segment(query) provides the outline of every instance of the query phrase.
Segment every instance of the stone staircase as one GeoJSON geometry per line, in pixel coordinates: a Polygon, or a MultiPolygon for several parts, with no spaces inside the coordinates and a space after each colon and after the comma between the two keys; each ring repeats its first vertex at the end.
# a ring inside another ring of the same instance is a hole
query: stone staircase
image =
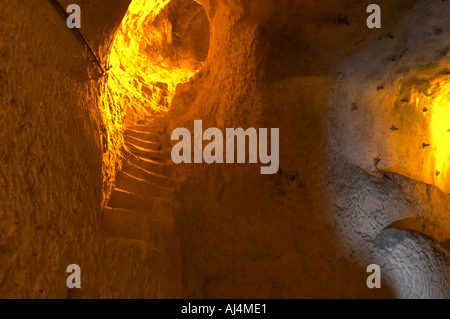
{"type": "Polygon", "coordinates": [[[139,241],[152,246],[158,250],[167,245],[173,243],[175,230],[174,219],[175,202],[173,195],[176,182],[171,176],[173,165],[170,159],[170,150],[164,150],[160,140],[164,125],[158,125],[153,122],[146,122],[139,125],[129,127],[125,133],[125,139],[124,158],[121,171],[117,173],[115,188],[107,205],[103,210],[102,221],[106,234],[113,237],[128,240],[139,241]]]}

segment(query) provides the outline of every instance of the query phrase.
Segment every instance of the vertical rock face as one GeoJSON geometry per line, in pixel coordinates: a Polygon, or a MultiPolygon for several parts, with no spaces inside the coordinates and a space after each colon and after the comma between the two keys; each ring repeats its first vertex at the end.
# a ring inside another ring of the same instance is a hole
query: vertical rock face
{"type": "MultiPolygon", "coordinates": [[[[170,256],[159,258],[161,263],[152,262],[158,252],[148,245],[108,238],[103,233],[101,222],[102,202],[110,184],[114,181],[115,164],[119,162],[120,132],[116,131],[117,136],[111,136],[106,128],[119,114],[113,109],[108,117],[100,100],[103,80],[90,56],[48,1],[30,0],[26,1],[1,1],[0,6],[0,26],[1,30],[0,53],[1,102],[0,121],[0,297],[59,298],[94,297],[178,297],[182,295],[180,280],[164,265],[174,263],[170,256]],[[66,285],[66,267],[72,263],[81,266],[81,290],[69,290],[66,285]],[[171,284],[161,284],[170,277],[171,284]]],[[[123,16],[130,1],[80,1],[82,11],[82,30],[101,59],[123,16]]]]}
{"type": "Polygon", "coordinates": [[[357,108],[350,112],[333,112],[334,121],[334,140],[349,161],[369,170],[373,168],[373,159],[379,155],[381,160],[377,166],[381,170],[392,171],[437,186],[446,192],[450,192],[448,165],[449,156],[448,144],[450,124],[446,121],[450,115],[450,101],[448,97],[450,85],[448,48],[450,41],[450,34],[447,30],[450,26],[446,13],[449,9],[449,4],[444,2],[432,4],[426,1],[417,4],[403,15],[401,22],[394,28],[386,30],[386,36],[380,37],[378,41],[359,50],[345,59],[338,69],[339,75],[335,80],[335,96],[331,102],[337,111],[350,108],[353,103],[357,108]],[[425,22],[427,16],[434,17],[425,22]]]}
{"type": "MultiPolygon", "coordinates": [[[[334,93],[330,100],[330,149],[341,161],[357,166],[369,177],[353,179],[353,174],[348,173],[347,181],[333,177],[342,193],[339,200],[340,218],[338,224],[342,226],[345,242],[367,260],[371,259],[383,264],[390,282],[399,297],[446,297],[450,296],[448,241],[450,237],[450,214],[448,167],[449,159],[448,144],[450,136],[448,132],[450,103],[448,92],[450,81],[447,70],[450,61],[447,52],[450,39],[449,24],[446,13],[450,10],[450,3],[423,1],[407,8],[396,26],[385,30],[386,34],[376,42],[361,48],[343,60],[336,70],[334,93]],[[359,236],[359,249],[354,243],[359,236]]],[[[352,170],[347,167],[342,166],[340,170],[352,170]]]]}
{"type": "MultiPolygon", "coordinates": [[[[382,125],[389,107],[396,107],[392,99],[401,98],[373,73],[389,76],[393,71],[405,78],[407,74],[400,66],[396,71],[391,68],[393,62],[374,63],[372,57],[382,58],[378,50],[385,52],[384,43],[390,41],[390,47],[402,51],[401,42],[406,41],[419,52],[421,39],[403,34],[417,34],[411,26],[423,10],[422,4],[414,6],[404,1],[395,3],[383,2],[383,30],[367,30],[365,7],[349,1],[297,3],[278,1],[250,2],[201,1],[211,20],[210,53],[200,74],[191,82],[180,86],[169,114],[172,128],[185,127],[192,129],[193,119],[202,119],[206,127],[280,127],[280,171],[275,176],[259,176],[256,167],[248,165],[187,166],[180,168],[180,175],[186,179],[186,188],[178,195],[183,205],[181,232],[184,236],[185,286],[190,297],[370,297],[445,297],[450,295],[448,252],[445,247],[449,237],[448,196],[437,188],[395,174],[383,176],[387,146],[378,152],[364,152],[375,143],[382,143],[384,136],[397,133],[398,124],[387,122],[386,133],[357,118],[357,112],[367,112],[382,125]],[[366,285],[366,267],[378,262],[384,275],[381,290],[369,290],[366,285]],[[371,93],[363,102],[348,97],[352,94],[359,95],[371,93]],[[381,101],[374,97],[378,86],[385,99],[381,101]],[[371,91],[354,89],[371,86],[371,91]],[[366,156],[364,165],[359,159],[366,156]],[[424,258],[410,259],[419,255],[424,258]]],[[[447,3],[440,3],[424,12],[443,10],[447,3]]],[[[404,149],[399,138],[396,145],[398,150],[404,149]]],[[[406,135],[415,140],[414,129],[406,135]]],[[[421,53],[429,58],[436,55],[421,53]]]]}
{"type": "MultiPolygon", "coordinates": [[[[391,297],[450,297],[448,184],[438,181],[446,176],[445,147],[437,149],[433,142],[436,127],[442,130],[437,107],[446,101],[431,98],[430,93],[443,95],[447,80],[449,25],[443,13],[448,11],[448,2],[380,1],[383,11],[383,29],[366,29],[366,7],[358,0],[339,1],[241,0],[199,0],[203,8],[182,0],[156,0],[152,24],[135,26],[149,29],[148,38],[155,29],[166,67],[184,60],[197,71],[199,61],[203,63],[199,72],[185,84],[154,82],[155,89],[138,80],[139,94],[159,94],[171,86],[177,91],[164,122],[162,145],[168,141],[173,128],[192,128],[194,120],[203,120],[203,127],[234,128],[280,128],[280,170],[275,175],[261,175],[257,164],[179,165],[174,173],[182,185],[175,192],[172,226],[176,226],[181,237],[181,253],[143,243],[153,232],[143,226],[137,218],[126,223],[106,218],[116,230],[123,226],[130,238],[110,238],[104,231],[101,212],[113,186],[127,185],[127,193],[118,191],[111,201],[124,219],[136,205],[147,210],[148,200],[129,193],[147,193],[139,186],[150,182],[128,175],[135,171],[150,178],[144,167],[163,169],[155,163],[131,156],[135,163],[122,162],[122,149],[127,141],[149,149],[151,133],[129,130],[124,142],[124,125],[137,120],[127,94],[113,100],[108,89],[109,76],[102,77],[90,56],[47,1],[0,1],[0,262],[0,297],[127,297],[154,298],[159,297],[232,298],[343,297],[368,298],[391,297]],[[82,290],[66,289],[67,265],[79,264],[82,271],[82,290]],[[368,264],[381,265],[382,289],[369,290],[366,285],[368,264]],[[427,14],[436,17],[426,25],[419,23],[427,14]],[[125,172],[118,184],[115,173],[119,167],[125,172]],[[436,150],[441,161],[431,168],[436,150]],[[140,232],[133,232],[133,222],[140,232]]],[[[130,0],[81,1],[82,30],[103,66],[111,57],[110,50],[130,0]]],[[[176,234],[166,242],[176,244],[176,234]]],[[[64,8],[71,2],[60,0],[64,8]]]]}

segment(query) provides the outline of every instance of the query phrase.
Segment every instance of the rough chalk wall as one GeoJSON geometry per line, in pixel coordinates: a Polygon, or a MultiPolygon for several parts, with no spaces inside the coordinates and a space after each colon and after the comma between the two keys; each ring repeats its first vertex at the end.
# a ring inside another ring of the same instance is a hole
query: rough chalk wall
{"type": "Polygon", "coordinates": [[[450,294],[450,270],[448,238],[448,214],[450,207],[448,196],[435,187],[392,173],[373,175],[366,171],[341,159],[341,165],[335,165],[329,177],[330,190],[337,195],[334,201],[334,218],[340,244],[348,259],[361,264],[377,264],[381,267],[382,275],[385,280],[384,285],[390,286],[397,298],[448,298],[450,294]]]}
{"type": "MultiPolygon", "coordinates": [[[[28,0],[24,1],[1,1],[0,6],[0,97],[1,101],[0,124],[0,296],[4,298],[38,298],[117,297],[130,298],[180,297],[183,291],[175,270],[165,265],[173,263],[170,255],[160,256],[145,245],[110,239],[103,235],[100,221],[105,167],[102,171],[103,154],[101,133],[103,125],[99,102],[101,85],[96,68],[90,61],[91,57],[66,27],[64,22],[48,1],[28,0]],[[77,263],[81,268],[82,290],[69,290],[66,285],[66,266],[77,263]]],[[[120,21],[127,1],[117,1],[117,11],[111,10],[114,5],[109,1],[101,1],[109,16],[102,18],[97,26],[90,19],[86,20],[86,26],[95,34],[96,27],[103,32],[106,28],[101,21],[120,21]]],[[[95,16],[88,8],[99,9],[100,1],[91,7],[86,1],[82,11],[86,17],[95,16]]],[[[115,167],[107,167],[111,173],[115,167]]]]}
{"type": "MultiPolygon", "coordinates": [[[[450,82],[448,71],[450,60],[448,53],[450,42],[450,24],[446,14],[450,8],[450,2],[438,2],[422,1],[404,13],[396,28],[386,30],[387,35],[347,57],[337,69],[339,74],[335,81],[335,97],[331,102],[336,109],[350,109],[352,112],[333,112],[334,119],[333,127],[337,133],[333,142],[338,146],[349,160],[367,170],[374,170],[373,159],[380,158],[378,168],[397,173],[438,186],[445,192],[450,192],[447,169],[434,160],[435,150],[444,145],[435,145],[431,135],[433,118],[436,106],[432,102],[435,96],[448,94],[443,88],[444,84],[450,82]],[[430,145],[423,148],[423,143],[430,145]]],[[[446,128],[442,134],[448,133],[446,128]]]]}
{"type": "Polygon", "coordinates": [[[448,206],[447,199],[432,187],[429,191],[433,203],[429,202],[425,185],[397,176],[381,181],[347,163],[342,150],[336,151],[329,142],[333,137],[333,122],[328,121],[331,112],[328,106],[338,66],[354,52],[375,43],[400,22],[402,16],[412,7],[409,1],[382,1],[384,29],[367,32],[365,25],[367,4],[360,1],[317,1],[305,3],[283,1],[247,1],[202,1],[211,21],[211,41],[209,55],[202,70],[191,82],[179,86],[171,111],[171,128],[185,127],[193,131],[193,119],[203,119],[203,128],[250,127],[280,127],[280,168],[278,175],[259,176],[259,165],[180,165],[179,174],[186,182],[179,195],[183,210],[180,217],[180,227],[183,238],[184,282],[189,297],[352,297],[367,298],[390,297],[448,297],[448,254],[439,242],[420,233],[396,229],[382,230],[394,221],[417,215],[413,209],[419,204],[418,216],[443,216],[448,206]],[[383,274],[382,290],[369,290],[366,285],[366,267],[372,263],[380,263],[383,274]]]}
{"type": "Polygon", "coordinates": [[[342,244],[352,252],[352,258],[363,263],[378,263],[398,298],[448,298],[450,294],[450,262],[449,258],[450,220],[450,203],[445,171],[438,177],[433,161],[433,150],[436,145],[424,149],[421,143],[430,143],[430,114],[436,106],[422,102],[444,92],[432,89],[432,81],[448,82],[448,76],[443,72],[449,61],[446,48],[449,42],[449,27],[446,13],[450,7],[448,2],[421,1],[408,7],[395,27],[385,30],[386,34],[375,42],[364,46],[338,64],[334,81],[334,90],[329,102],[329,149],[335,164],[329,184],[338,192],[336,222],[342,244]]]}

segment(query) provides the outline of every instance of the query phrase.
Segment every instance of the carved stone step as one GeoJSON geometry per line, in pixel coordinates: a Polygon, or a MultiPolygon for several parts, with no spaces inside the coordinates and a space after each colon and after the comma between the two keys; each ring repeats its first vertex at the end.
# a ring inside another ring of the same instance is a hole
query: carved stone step
{"type": "Polygon", "coordinates": [[[148,197],[163,197],[172,196],[173,192],[173,188],[167,188],[157,184],[149,182],[127,173],[123,172],[119,172],[116,177],[116,188],[125,190],[129,192],[148,197]]]}
{"type": "Polygon", "coordinates": [[[167,151],[163,150],[164,151],[157,151],[143,148],[127,143],[125,143],[130,152],[138,156],[140,156],[149,159],[166,161],[170,159],[171,157],[171,153],[167,151]]]}
{"type": "Polygon", "coordinates": [[[163,175],[147,171],[140,167],[128,162],[124,162],[122,165],[122,171],[128,174],[151,183],[152,183],[168,188],[172,188],[176,186],[176,180],[175,180],[163,175]]]}
{"type": "Polygon", "coordinates": [[[130,163],[142,168],[144,170],[167,176],[171,176],[174,169],[174,165],[171,160],[167,161],[157,161],[138,156],[137,156],[129,152],[128,160],[130,163]]]}
{"type": "Polygon", "coordinates": [[[151,123],[147,123],[143,124],[139,124],[127,127],[129,128],[129,129],[142,132],[151,133],[162,133],[164,132],[166,128],[163,125],[151,123]]]}
{"type": "Polygon", "coordinates": [[[125,135],[131,136],[139,139],[151,142],[159,142],[160,134],[156,133],[151,133],[138,131],[130,129],[128,129],[125,131],[125,135]]]}
{"type": "Polygon", "coordinates": [[[137,146],[142,148],[154,150],[161,150],[161,144],[158,142],[153,142],[139,139],[130,135],[125,135],[124,138],[127,143],[137,146]]]}

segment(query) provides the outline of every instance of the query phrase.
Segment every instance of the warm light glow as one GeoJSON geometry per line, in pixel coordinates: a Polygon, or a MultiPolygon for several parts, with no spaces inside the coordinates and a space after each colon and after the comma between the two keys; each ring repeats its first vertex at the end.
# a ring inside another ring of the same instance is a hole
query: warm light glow
{"type": "Polygon", "coordinates": [[[166,0],[133,0],[114,40],[108,63],[108,74],[107,87],[114,104],[122,104],[127,102],[136,114],[141,118],[155,113],[166,112],[174,96],[177,84],[185,82],[196,73],[199,67],[190,61],[183,60],[175,61],[168,59],[165,50],[169,50],[172,42],[172,24],[166,19],[160,19],[159,24],[155,26],[153,22],[158,15],[170,1],[166,0]]]}
{"type": "Polygon", "coordinates": [[[433,154],[435,163],[436,175],[436,184],[439,186],[444,186],[448,184],[449,172],[450,150],[450,81],[449,83],[441,84],[439,94],[434,100],[432,105],[430,126],[431,130],[431,141],[433,149],[433,154]]]}
{"type": "MultiPolygon", "coordinates": [[[[186,53],[185,44],[200,43],[191,39],[191,35],[198,36],[198,29],[184,29],[180,30],[180,26],[190,26],[193,18],[192,14],[194,10],[194,17],[201,17],[203,22],[208,20],[205,12],[197,2],[187,6],[178,0],[151,0],[133,0],[130,5],[121,25],[115,35],[108,60],[103,85],[101,100],[99,104],[102,116],[102,136],[103,160],[105,167],[114,167],[116,160],[121,157],[121,149],[124,143],[123,133],[125,127],[135,124],[142,120],[148,120],[154,115],[167,112],[175,94],[176,86],[180,83],[188,81],[199,69],[207,54],[203,51],[202,59],[186,53]],[[205,16],[198,15],[200,8],[205,16]]],[[[206,24],[197,24],[204,28],[204,48],[209,49],[209,22],[206,24]]]]}

